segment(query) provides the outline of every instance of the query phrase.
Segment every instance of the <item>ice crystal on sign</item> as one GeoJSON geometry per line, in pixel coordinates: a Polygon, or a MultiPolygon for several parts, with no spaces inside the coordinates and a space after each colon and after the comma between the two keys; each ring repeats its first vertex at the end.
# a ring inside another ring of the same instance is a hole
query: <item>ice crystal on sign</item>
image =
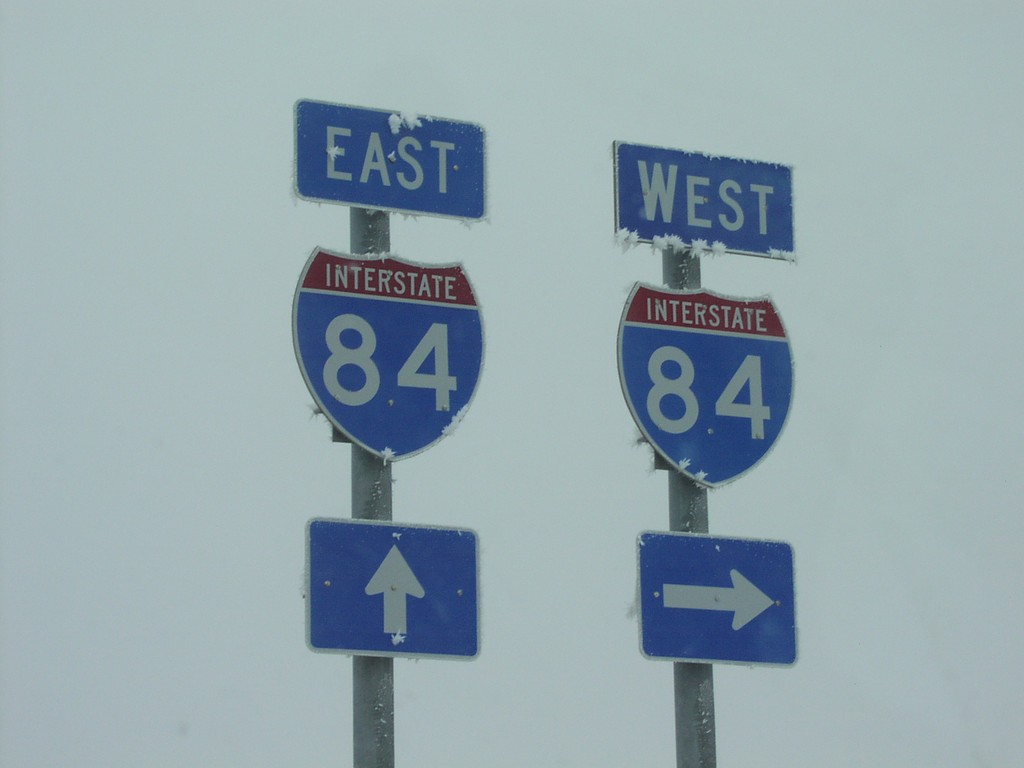
{"type": "Polygon", "coordinates": [[[690,245],[691,256],[702,256],[708,253],[709,248],[706,239],[694,239],[690,245]]]}
{"type": "Polygon", "coordinates": [[[704,471],[699,471],[694,474],[694,477],[698,480],[704,480],[708,474],[704,471]]]}
{"type": "Polygon", "coordinates": [[[680,469],[685,470],[690,466],[691,460],[687,458],[682,458],[678,463],[680,469]]]}
{"type": "Polygon", "coordinates": [[[392,644],[396,646],[404,642],[407,636],[401,633],[396,633],[391,637],[392,644]]]}
{"type": "Polygon", "coordinates": [[[711,252],[715,257],[722,256],[726,253],[726,245],[722,241],[716,240],[711,245],[711,252]]]}
{"type": "Polygon", "coordinates": [[[395,452],[391,448],[385,447],[382,453],[382,457],[385,464],[386,464],[394,460],[395,452]]]}
{"type": "Polygon", "coordinates": [[[625,228],[620,228],[615,234],[615,241],[622,249],[623,254],[630,248],[636,245],[639,239],[638,233],[625,228]]]}
{"type": "Polygon", "coordinates": [[[662,251],[669,250],[681,252],[685,251],[687,247],[686,243],[679,237],[675,235],[663,235],[652,237],[652,247],[658,251],[662,251]]]}
{"type": "Polygon", "coordinates": [[[332,160],[337,158],[338,156],[342,154],[343,150],[340,146],[330,146],[326,148],[327,155],[328,154],[332,160]]]}
{"type": "Polygon", "coordinates": [[[415,113],[404,112],[400,113],[392,113],[387,120],[392,133],[397,135],[403,126],[411,130],[422,126],[422,121],[415,113]]]}
{"type": "Polygon", "coordinates": [[[769,258],[784,260],[795,262],[796,258],[793,252],[777,249],[769,249],[769,258]]]}

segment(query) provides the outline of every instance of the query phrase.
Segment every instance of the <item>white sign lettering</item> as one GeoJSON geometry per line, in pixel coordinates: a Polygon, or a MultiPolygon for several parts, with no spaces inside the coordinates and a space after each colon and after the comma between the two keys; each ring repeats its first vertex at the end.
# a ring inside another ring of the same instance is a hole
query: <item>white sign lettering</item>
{"type": "MultiPolygon", "coordinates": [[[[768,196],[775,192],[772,186],[750,183],[745,188],[738,180],[730,178],[714,179],[710,177],[686,174],[684,178],[686,222],[687,226],[711,229],[715,224],[714,217],[719,225],[732,232],[742,229],[749,221],[751,226],[756,226],[758,234],[765,235],[768,231],[768,196]],[[711,206],[720,208],[722,203],[729,210],[716,215],[708,211],[711,206]]],[[[677,164],[668,164],[667,174],[661,163],[655,162],[649,167],[645,160],[637,160],[637,167],[644,199],[644,215],[647,221],[659,221],[668,225],[672,222],[679,171],[677,164]]]]}
{"type": "Polygon", "coordinates": [[[450,166],[448,156],[456,150],[456,143],[431,139],[426,150],[415,136],[402,136],[394,150],[387,153],[380,132],[372,131],[364,140],[354,136],[349,127],[327,125],[326,130],[326,176],[330,179],[349,182],[353,181],[355,168],[359,169],[358,184],[392,186],[392,173],[401,187],[410,191],[420,189],[427,181],[438,194],[448,194],[449,171],[457,172],[457,166],[450,166]],[[436,178],[427,180],[425,167],[436,170],[436,178]],[[353,154],[361,155],[361,162],[354,161],[353,154]],[[424,154],[433,155],[428,163],[424,158],[424,154]]]}

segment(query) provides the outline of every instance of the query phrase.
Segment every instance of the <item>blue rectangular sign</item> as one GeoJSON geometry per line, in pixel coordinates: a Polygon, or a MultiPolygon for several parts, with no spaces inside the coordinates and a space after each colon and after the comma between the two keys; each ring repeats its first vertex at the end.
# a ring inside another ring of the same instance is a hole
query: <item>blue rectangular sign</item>
{"type": "Polygon", "coordinates": [[[473,123],[300,99],[295,106],[296,192],[304,199],[378,209],[477,220],[486,216],[484,130],[473,123]]]}
{"type": "Polygon", "coordinates": [[[310,649],[372,656],[473,658],[478,654],[479,632],[478,546],[476,534],[470,530],[394,524],[374,521],[313,519],[307,525],[307,638],[310,649]]]}
{"type": "Polygon", "coordinates": [[[791,546],[783,542],[715,537],[699,534],[645,532],[638,537],[638,600],[642,654],[649,658],[693,662],[721,662],[788,666],[796,661],[796,639],[793,556],[791,546]]]}
{"type": "Polygon", "coordinates": [[[728,252],[792,260],[794,248],[793,224],[792,174],[788,166],[619,142],[615,142],[615,227],[635,233],[640,241],[651,242],[660,237],[678,238],[686,246],[702,240],[706,248],[718,247],[728,252]]]}

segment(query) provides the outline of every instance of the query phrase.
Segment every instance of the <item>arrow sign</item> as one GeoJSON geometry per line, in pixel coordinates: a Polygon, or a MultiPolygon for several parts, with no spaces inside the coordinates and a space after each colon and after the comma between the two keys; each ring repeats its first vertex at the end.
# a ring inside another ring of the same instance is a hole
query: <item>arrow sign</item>
{"type": "Polygon", "coordinates": [[[393,635],[405,635],[407,631],[407,597],[423,598],[425,594],[424,589],[396,545],[393,545],[365,588],[365,594],[370,595],[382,594],[384,606],[383,617],[383,632],[393,635]]]}
{"type": "Polygon", "coordinates": [[[796,639],[793,560],[792,548],[786,542],[712,537],[705,534],[645,532],[638,537],[638,607],[641,653],[648,658],[688,662],[725,662],[751,664],[789,665],[796,661],[796,639]]]}
{"type": "Polygon", "coordinates": [[[312,651],[395,657],[473,659],[479,653],[479,579],[477,535],[471,530],[418,525],[400,525],[382,521],[313,519],[307,525],[307,642],[312,651]]]}
{"type": "Polygon", "coordinates": [[[663,603],[666,608],[733,612],[732,630],[739,630],[771,606],[774,601],[752,583],[736,569],[730,571],[733,587],[707,587],[677,584],[663,584],[663,603]]]}

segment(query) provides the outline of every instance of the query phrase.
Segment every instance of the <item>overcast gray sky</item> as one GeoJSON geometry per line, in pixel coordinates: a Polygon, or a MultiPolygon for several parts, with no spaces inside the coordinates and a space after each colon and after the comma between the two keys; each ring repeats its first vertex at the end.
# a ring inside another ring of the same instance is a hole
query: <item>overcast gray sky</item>
{"type": "Polygon", "coordinates": [[[486,356],[478,393],[456,434],[394,467],[396,521],[473,528],[481,539],[482,649],[476,661],[395,661],[398,765],[674,765],[671,664],[642,658],[634,616],[637,534],[668,527],[666,476],[654,470],[621,394],[615,355],[619,317],[634,281],[661,282],[661,257],[645,244],[624,252],[614,243],[611,144],[617,140],[782,163],[793,167],[797,264],[728,255],[703,262],[703,285],[730,296],[772,296],[792,338],[796,385],[789,420],[772,453],[749,474],[709,494],[712,534],[789,541],[795,550],[799,659],[793,668],[715,667],[719,765],[1006,766],[1024,755],[1022,545],[1021,231],[1024,9],[1017,3],[475,3],[43,3],[2,0],[0,10],[0,765],[11,766],[349,765],[351,758],[351,661],[306,648],[302,590],[305,526],[310,517],[348,517],[349,450],[315,417],[291,347],[291,301],[299,274],[313,248],[348,249],[348,210],[299,200],[293,192],[293,105],[304,98],[475,121],[487,130],[489,221],[468,226],[445,219],[391,217],[392,251],[415,262],[462,262],[482,303],[486,356]]]}

